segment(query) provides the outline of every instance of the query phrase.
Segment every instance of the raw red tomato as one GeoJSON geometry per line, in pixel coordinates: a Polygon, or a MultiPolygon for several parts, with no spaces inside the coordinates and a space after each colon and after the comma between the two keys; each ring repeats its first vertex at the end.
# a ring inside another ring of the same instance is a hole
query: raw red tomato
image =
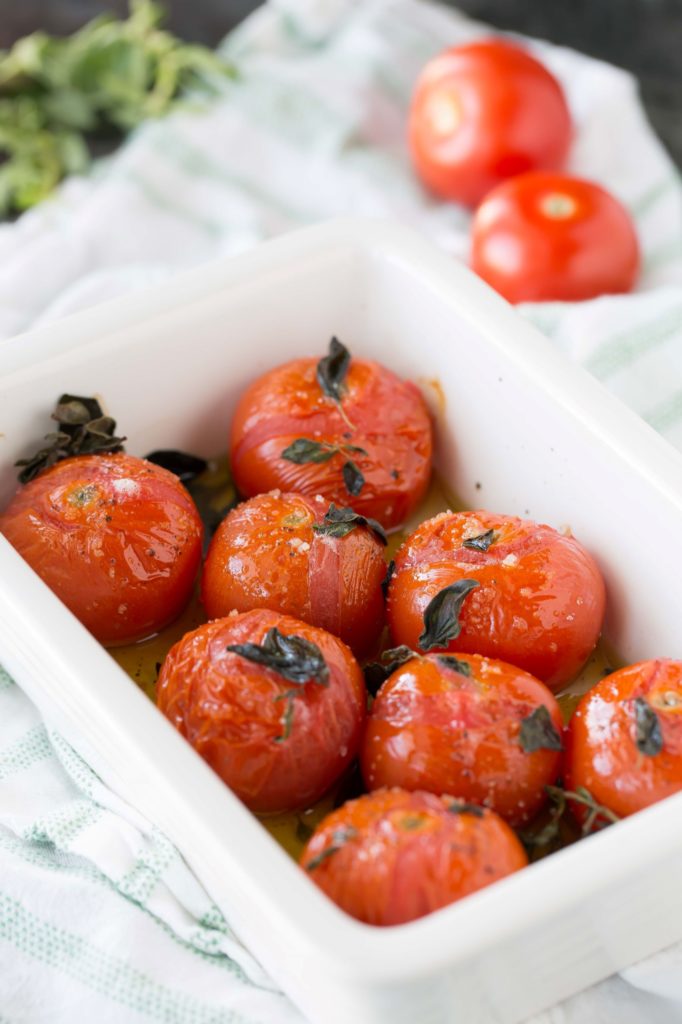
{"type": "Polygon", "coordinates": [[[401,524],[422,499],[430,480],[432,457],[432,429],[426,405],[417,387],[376,363],[352,358],[346,349],[333,338],[329,354],[321,360],[301,358],[276,368],[256,380],[242,395],[233,420],[230,439],[231,463],[236,486],[243,495],[250,496],[277,488],[325,498],[339,506],[352,506],[355,511],[378,520],[387,530],[401,524]]]}
{"type": "Polygon", "coordinates": [[[390,675],[377,694],[368,720],[361,755],[362,773],[369,790],[390,785],[440,794],[447,792],[495,811],[514,827],[528,822],[546,802],[545,786],[555,782],[560,771],[562,720],[559,706],[549,690],[533,676],[506,663],[473,655],[459,654],[455,657],[436,655],[411,658],[390,675]]]}
{"type": "MultiPolygon", "coordinates": [[[[604,678],[582,698],[568,726],[566,753],[566,789],[574,791],[581,787],[587,790],[596,801],[622,818],[682,790],[682,661],[656,659],[631,665],[604,678]]],[[[580,821],[584,819],[586,810],[572,802],[570,806],[580,821]]]]}
{"type": "Polygon", "coordinates": [[[1,532],[46,583],[102,644],[113,646],[132,642],[153,634],[177,617],[189,600],[201,558],[203,529],[199,514],[189,494],[173,474],[145,460],[124,454],[103,454],[68,458],[43,472],[18,491],[0,521],[1,532]]]}
{"type": "Polygon", "coordinates": [[[325,818],[306,846],[300,863],[319,887],[346,912],[369,925],[393,925],[408,922],[447,905],[527,865],[527,854],[509,826],[494,813],[450,797],[386,788],[348,802],[325,818]]]}
{"type": "Polygon", "coordinates": [[[424,650],[435,649],[475,653],[509,662],[531,673],[555,691],[577,674],[598,641],[605,608],[605,587],[594,558],[574,539],[546,526],[518,518],[481,511],[443,513],[421,524],[407,539],[397,553],[388,596],[388,621],[394,643],[424,650]],[[434,628],[428,629],[424,615],[434,618],[434,628]],[[447,588],[428,614],[428,605],[447,588]]]}
{"type": "Polygon", "coordinates": [[[473,206],[488,192],[506,178],[536,169],[553,169],[561,166],[570,145],[572,131],[570,114],[560,85],[545,67],[518,45],[498,39],[488,39],[449,49],[427,63],[416,85],[409,118],[409,142],[414,165],[423,183],[438,196],[473,206]]]}
{"type": "Polygon", "coordinates": [[[381,527],[348,509],[338,509],[321,498],[275,491],[249,499],[230,512],[218,528],[207,554],[202,581],[202,601],[210,618],[218,618],[234,610],[241,612],[257,608],[269,608],[328,630],[349,645],[357,656],[369,655],[377,645],[384,621],[384,599],[382,589],[387,567],[382,553],[386,537],[381,527]]]}
{"type": "Polygon", "coordinates": [[[344,644],[326,631],[273,611],[256,610],[216,620],[188,633],[171,649],[162,666],[157,687],[157,706],[244,803],[257,813],[281,812],[306,807],[321,797],[356,756],[365,715],[366,692],[360,667],[344,644]]]}
{"type": "Polygon", "coordinates": [[[520,176],[498,187],[486,197],[476,212],[472,226],[472,269],[510,302],[561,300],[579,301],[605,294],[629,292],[635,284],[640,262],[638,239],[630,215],[614,197],[594,183],[562,175],[537,172],[520,176]]]}

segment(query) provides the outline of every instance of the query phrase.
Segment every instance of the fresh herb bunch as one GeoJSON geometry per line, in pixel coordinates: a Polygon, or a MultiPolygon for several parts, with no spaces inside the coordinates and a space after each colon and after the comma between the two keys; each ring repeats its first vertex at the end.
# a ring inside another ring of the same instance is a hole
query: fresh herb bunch
{"type": "Polygon", "coordinates": [[[165,12],[154,0],[130,0],[130,15],[125,21],[108,14],[98,17],[67,38],[56,38],[39,31],[17,41],[10,51],[0,52],[0,160],[0,216],[26,209],[45,198],[66,174],[83,171],[91,161],[87,142],[103,135],[122,135],[146,119],[166,113],[177,97],[192,90],[216,94],[221,81],[234,74],[233,69],[206,47],[186,44],[159,27],[165,12]]]}

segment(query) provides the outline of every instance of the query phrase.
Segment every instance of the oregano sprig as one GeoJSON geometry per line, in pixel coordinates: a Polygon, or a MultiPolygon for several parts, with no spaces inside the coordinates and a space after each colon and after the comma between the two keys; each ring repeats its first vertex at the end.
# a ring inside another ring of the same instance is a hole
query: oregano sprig
{"type": "MultiPolygon", "coordinates": [[[[339,445],[302,437],[296,439],[281,452],[281,457],[295,464],[324,463],[339,455],[368,455],[367,451],[359,446],[347,444],[339,445]]],[[[346,488],[351,495],[356,496],[360,493],[365,482],[364,476],[355,462],[351,459],[346,459],[342,469],[343,477],[346,488]]]]}

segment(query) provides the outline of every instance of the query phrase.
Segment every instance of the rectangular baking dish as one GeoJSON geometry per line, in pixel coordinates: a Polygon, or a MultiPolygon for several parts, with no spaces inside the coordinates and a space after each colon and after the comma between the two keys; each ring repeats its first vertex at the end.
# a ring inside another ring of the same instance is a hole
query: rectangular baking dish
{"type": "MultiPolygon", "coordinates": [[[[245,384],[267,368],[300,354],[320,354],[335,333],[358,355],[378,359],[402,375],[441,387],[445,402],[437,403],[439,470],[466,505],[518,514],[570,529],[597,557],[608,583],[607,639],[626,661],[655,656],[682,657],[682,458],[579,367],[570,363],[472,274],[402,227],[374,222],[340,221],[291,234],[237,258],[205,266],[144,293],[95,308],[2,344],[0,348],[0,508],[16,487],[13,465],[46,430],[46,417],[60,392],[100,395],[128,438],[128,451],[141,454],[158,447],[176,447],[210,456],[225,451],[232,407],[245,384]]],[[[418,922],[390,929],[374,929],[349,919],[323,896],[76,620],[0,536],[0,660],[57,727],[113,788],[171,837],[231,922],[235,930],[314,1024],[512,1024],[682,937],[682,886],[674,883],[682,858],[682,794],[418,922]]]]}

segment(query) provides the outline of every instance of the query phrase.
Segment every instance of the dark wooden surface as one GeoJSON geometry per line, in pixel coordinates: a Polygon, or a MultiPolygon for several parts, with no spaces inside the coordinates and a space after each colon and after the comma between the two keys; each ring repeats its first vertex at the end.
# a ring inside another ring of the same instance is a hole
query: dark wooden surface
{"type": "MultiPolygon", "coordinates": [[[[679,165],[682,161],[682,0],[446,0],[469,14],[499,27],[534,35],[578,49],[633,71],[638,77],[644,102],[651,121],[679,165]]],[[[125,13],[128,0],[0,0],[0,46],[6,47],[17,37],[39,28],[59,34],[69,33],[97,14],[107,10],[125,13]]],[[[259,5],[255,0],[165,0],[170,27],[184,38],[214,45],[235,25],[259,5]]]]}

